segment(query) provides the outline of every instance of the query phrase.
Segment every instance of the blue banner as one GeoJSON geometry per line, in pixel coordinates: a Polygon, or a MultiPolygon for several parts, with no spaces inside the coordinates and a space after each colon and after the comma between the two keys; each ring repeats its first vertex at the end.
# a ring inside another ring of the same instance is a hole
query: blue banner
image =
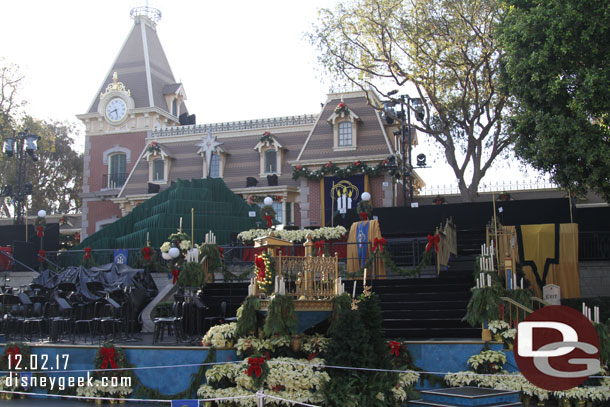
{"type": "Polygon", "coordinates": [[[114,263],[117,264],[127,264],[128,254],[128,250],[126,249],[114,249],[114,263]]]}
{"type": "Polygon", "coordinates": [[[186,399],[184,400],[172,400],[171,403],[171,407],[198,407],[198,400],[196,399],[186,399]]]}
{"type": "Polygon", "coordinates": [[[357,237],[356,235],[357,245],[358,257],[361,268],[365,266],[367,257],[368,249],[368,243],[369,239],[368,235],[369,229],[369,225],[370,221],[364,221],[359,223],[358,222],[357,231],[357,237]]]}

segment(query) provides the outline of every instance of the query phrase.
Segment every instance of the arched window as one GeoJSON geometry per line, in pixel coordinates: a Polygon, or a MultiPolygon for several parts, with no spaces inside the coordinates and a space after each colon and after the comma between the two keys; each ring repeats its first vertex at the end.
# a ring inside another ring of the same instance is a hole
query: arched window
{"type": "Polygon", "coordinates": [[[338,144],[339,147],[343,147],[352,146],[352,121],[344,121],[339,123],[338,128],[339,137],[338,144]]]}
{"type": "Polygon", "coordinates": [[[107,187],[112,189],[116,189],[122,187],[125,182],[127,177],[126,168],[126,154],[122,153],[111,154],[109,161],[109,169],[108,182],[107,187]]]}

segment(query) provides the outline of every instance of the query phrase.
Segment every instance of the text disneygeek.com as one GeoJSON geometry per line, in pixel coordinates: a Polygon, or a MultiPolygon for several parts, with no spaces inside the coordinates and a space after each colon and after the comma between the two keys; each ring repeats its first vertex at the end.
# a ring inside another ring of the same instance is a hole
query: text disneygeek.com
{"type": "Polygon", "coordinates": [[[131,387],[131,377],[102,377],[96,380],[88,372],[86,377],[74,377],[36,376],[34,375],[30,376],[22,375],[18,377],[17,375],[10,375],[5,378],[4,389],[20,386],[24,388],[38,387],[47,388],[51,391],[56,390],[62,391],[69,387],[82,387],[86,386],[91,387],[131,387]]]}

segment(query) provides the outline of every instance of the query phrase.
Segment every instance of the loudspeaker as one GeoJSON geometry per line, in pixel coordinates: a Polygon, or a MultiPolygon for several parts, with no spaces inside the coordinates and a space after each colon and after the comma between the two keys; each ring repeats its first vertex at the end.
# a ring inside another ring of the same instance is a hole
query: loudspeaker
{"type": "Polygon", "coordinates": [[[258,181],[256,178],[252,177],[247,177],[246,180],[246,187],[254,187],[257,185],[258,181]]]}
{"type": "Polygon", "coordinates": [[[268,186],[277,186],[278,184],[278,176],[274,174],[272,175],[267,175],[267,178],[268,186]]]}
{"type": "Polygon", "coordinates": [[[160,190],[160,184],[148,183],[148,193],[158,193],[160,190]]]}

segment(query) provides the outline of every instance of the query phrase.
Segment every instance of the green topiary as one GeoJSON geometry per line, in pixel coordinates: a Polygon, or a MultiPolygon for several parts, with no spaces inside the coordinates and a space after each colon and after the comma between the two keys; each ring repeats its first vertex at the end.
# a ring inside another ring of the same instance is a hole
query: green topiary
{"type": "Polygon", "coordinates": [[[237,311],[237,322],[236,333],[238,337],[244,337],[250,335],[256,335],[258,328],[258,314],[257,312],[260,308],[260,301],[258,297],[254,296],[248,296],[237,311]]]}

